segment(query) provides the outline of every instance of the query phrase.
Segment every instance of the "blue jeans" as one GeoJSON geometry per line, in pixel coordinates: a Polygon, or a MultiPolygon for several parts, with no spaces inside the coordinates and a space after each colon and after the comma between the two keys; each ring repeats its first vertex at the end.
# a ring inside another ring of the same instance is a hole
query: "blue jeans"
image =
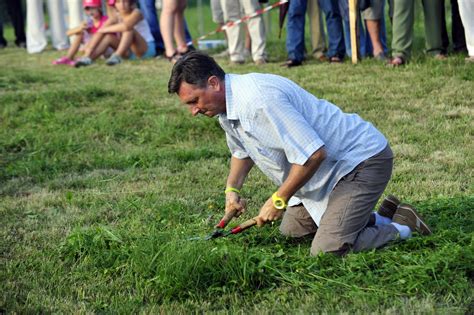
{"type": "MultiPolygon", "coordinates": [[[[161,53],[165,51],[164,43],[161,35],[155,3],[155,0],[139,0],[140,9],[144,16],[144,17],[149,25],[152,35],[155,40],[155,44],[157,53],[161,53]]],[[[187,43],[193,40],[189,32],[188,27],[185,20],[185,37],[187,43]]]]}
{"type": "Polygon", "coordinates": [[[300,62],[304,59],[305,45],[304,38],[305,20],[305,16],[307,4],[307,0],[291,0],[289,6],[287,26],[287,30],[286,47],[288,54],[288,59],[300,62]]]}
{"type": "Polygon", "coordinates": [[[328,58],[335,57],[344,58],[345,52],[345,48],[344,39],[342,18],[339,9],[338,4],[338,0],[319,0],[320,9],[325,13],[328,35],[328,50],[326,54],[328,58]]]}
{"type": "MultiPolygon", "coordinates": [[[[346,53],[348,57],[351,57],[352,52],[351,51],[350,28],[349,13],[349,9],[348,0],[339,0],[339,10],[341,14],[343,20],[344,30],[344,36],[346,53]]],[[[357,28],[358,28],[359,54],[362,58],[366,56],[366,35],[362,24],[362,20],[358,9],[358,15],[357,19],[358,23],[357,28]]]]}

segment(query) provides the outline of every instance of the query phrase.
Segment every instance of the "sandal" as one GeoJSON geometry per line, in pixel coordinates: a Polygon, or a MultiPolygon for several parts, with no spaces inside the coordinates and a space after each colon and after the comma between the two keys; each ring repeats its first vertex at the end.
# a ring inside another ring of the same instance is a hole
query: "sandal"
{"type": "Polygon", "coordinates": [[[402,57],[398,56],[399,57],[394,57],[387,62],[387,66],[392,67],[398,67],[403,65],[407,62],[402,57]]]}
{"type": "Polygon", "coordinates": [[[176,51],[175,52],[172,56],[167,56],[165,53],[165,58],[170,62],[173,64],[175,64],[178,60],[182,58],[182,55],[176,51]]]}

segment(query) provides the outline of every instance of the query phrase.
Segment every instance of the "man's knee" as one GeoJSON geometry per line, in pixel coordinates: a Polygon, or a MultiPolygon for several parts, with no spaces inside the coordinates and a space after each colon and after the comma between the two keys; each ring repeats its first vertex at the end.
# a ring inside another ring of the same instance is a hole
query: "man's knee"
{"type": "Polygon", "coordinates": [[[297,206],[293,207],[288,207],[288,208],[283,217],[282,221],[280,225],[280,230],[281,234],[291,237],[302,237],[308,235],[313,234],[317,231],[317,227],[307,211],[303,206],[297,206]]]}
{"type": "Polygon", "coordinates": [[[316,256],[321,253],[328,253],[333,254],[339,256],[343,256],[347,254],[351,249],[351,245],[347,243],[337,240],[337,238],[329,237],[322,237],[317,234],[312,243],[310,251],[311,256],[316,256]]]}

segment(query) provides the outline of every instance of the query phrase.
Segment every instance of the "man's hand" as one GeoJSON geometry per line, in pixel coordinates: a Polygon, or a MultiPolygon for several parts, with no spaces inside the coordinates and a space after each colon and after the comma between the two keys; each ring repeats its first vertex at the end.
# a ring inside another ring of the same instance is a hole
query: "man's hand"
{"type": "Polygon", "coordinates": [[[270,197],[265,203],[260,210],[260,212],[257,218],[256,218],[258,226],[262,227],[265,223],[275,221],[279,219],[283,216],[283,210],[276,209],[273,204],[272,198],[270,197]]]}
{"type": "Polygon", "coordinates": [[[245,213],[247,203],[245,199],[240,198],[239,194],[235,192],[228,192],[226,195],[225,213],[236,212],[234,216],[239,217],[244,211],[245,213]]]}

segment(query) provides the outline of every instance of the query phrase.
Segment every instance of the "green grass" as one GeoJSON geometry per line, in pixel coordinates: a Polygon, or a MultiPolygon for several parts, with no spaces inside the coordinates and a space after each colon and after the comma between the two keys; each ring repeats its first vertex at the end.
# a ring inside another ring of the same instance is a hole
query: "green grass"
{"type": "MultiPolygon", "coordinates": [[[[169,96],[166,91],[170,65],[162,60],[128,62],[117,67],[105,67],[103,63],[84,69],[51,66],[50,62],[61,53],[48,51],[40,55],[27,55],[23,50],[8,48],[0,52],[0,244],[0,313],[191,313],[213,312],[264,313],[439,313],[460,314],[473,312],[474,249],[473,130],[474,68],[464,63],[462,56],[453,56],[446,62],[435,61],[417,52],[412,63],[401,69],[389,69],[374,61],[366,60],[355,66],[321,64],[311,61],[304,67],[286,70],[273,63],[258,68],[250,64],[238,67],[220,59],[225,71],[239,73],[256,71],[280,74],[292,79],[317,96],[332,101],[348,112],[356,112],[376,125],[389,139],[396,157],[393,178],[386,190],[415,205],[435,231],[434,235],[392,244],[381,250],[349,255],[343,259],[327,255],[309,257],[310,239],[296,241],[280,236],[276,225],[252,229],[238,236],[207,242],[186,240],[190,237],[209,233],[222,214],[224,203],[223,189],[230,159],[223,133],[216,121],[208,118],[193,118],[174,96],[169,96]]],[[[249,199],[249,211],[242,220],[253,216],[275,188],[258,170],[253,170],[244,189],[244,196],[249,199]]],[[[274,41],[269,44],[272,60],[281,61],[285,58],[283,42],[274,41]]]]}

